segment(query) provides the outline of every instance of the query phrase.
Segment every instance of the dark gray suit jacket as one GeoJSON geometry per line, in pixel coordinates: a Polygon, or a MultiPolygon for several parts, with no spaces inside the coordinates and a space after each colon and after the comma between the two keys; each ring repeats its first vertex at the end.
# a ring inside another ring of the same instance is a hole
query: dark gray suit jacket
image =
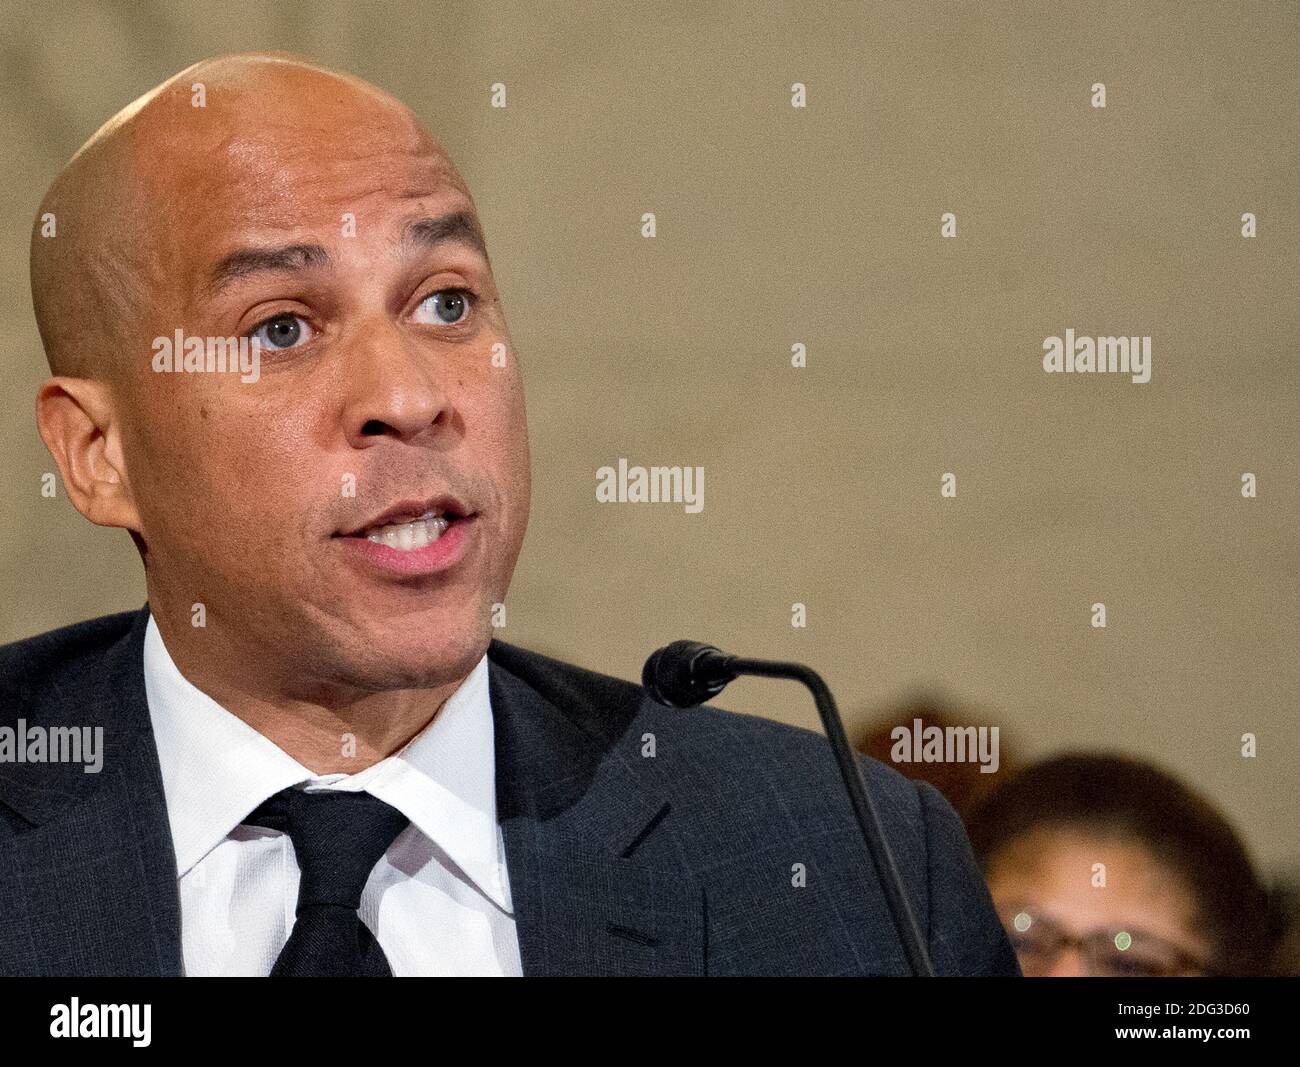
{"type": "MultiPolygon", "coordinates": [[[[532,974],[675,975],[906,974],[905,958],[824,737],[810,731],[707,708],[674,712],[652,703],[640,687],[494,641],[489,652],[490,693],[495,725],[498,803],[524,973],[532,974]],[[654,756],[642,755],[647,734],[654,735],[654,756]],[[802,865],[807,884],[796,886],[795,865],[802,865]]],[[[142,674],[146,609],[97,619],[0,647],[0,726],[103,726],[104,768],[88,775],[80,764],[0,762],[0,975],[179,975],[182,965],[175,860],[142,674]]],[[[936,790],[867,759],[866,775],[939,974],[1015,974],[1019,972],[956,814],[936,790]]]]}

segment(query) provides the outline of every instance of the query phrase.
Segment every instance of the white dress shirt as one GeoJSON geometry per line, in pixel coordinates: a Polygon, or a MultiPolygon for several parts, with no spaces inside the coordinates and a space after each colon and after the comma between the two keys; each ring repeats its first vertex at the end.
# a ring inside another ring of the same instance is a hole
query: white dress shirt
{"type": "Polygon", "coordinates": [[[150,616],[144,646],[144,677],[177,862],[184,972],[188,975],[267,976],[293,928],[300,875],[291,840],[279,831],[240,824],[264,800],[284,788],[306,783],[306,789],[364,790],[394,807],[411,820],[373,870],[363,892],[359,915],[378,940],[394,975],[518,975],[522,973],[501,831],[496,818],[494,737],[486,655],[425,729],[394,754],[355,774],[316,775],[194,686],[179,672],[150,616]]]}

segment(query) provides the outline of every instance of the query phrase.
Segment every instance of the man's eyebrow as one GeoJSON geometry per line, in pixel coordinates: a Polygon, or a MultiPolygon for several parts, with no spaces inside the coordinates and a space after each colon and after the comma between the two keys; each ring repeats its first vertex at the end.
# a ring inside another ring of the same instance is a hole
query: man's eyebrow
{"type": "MultiPolygon", "coordinates": [[[[236,249],[223,257],[211,271],[208,282],[210,291],[215,293],[236,280],[258,273],[289,272],[313,268],[325,268],[333,265],[329,253],[323,246],[312,244],[297,244],[280,247],[236,249]]],[[[442,216],[409,220],[402,228],[401,239],[403,244],[431,248],[450,243],[459,243],[472,249],[488,260],[485,239],[477,219],[469,212],[457,211],[442,216]]]]}
{"type": "Polygon", "coordinates": [[[476,218],[468,212],[456,211],[439,217],[412,219],[402,227],[402,244],[432,248],[447,243],[457,243],[467,246],[479,254],[486,261],[488,257],[484,235],[476,218]]]}
{"type": "Polygon", "coordinates": [[[247,248],[237,249],[223,257],[210,272],[209,287],[215,293],[237,279],[258,273],[279,272],[288,272],[331,265],[329,253],[323,246],[311,244],[297,244],[272,248],[247,248]]]}

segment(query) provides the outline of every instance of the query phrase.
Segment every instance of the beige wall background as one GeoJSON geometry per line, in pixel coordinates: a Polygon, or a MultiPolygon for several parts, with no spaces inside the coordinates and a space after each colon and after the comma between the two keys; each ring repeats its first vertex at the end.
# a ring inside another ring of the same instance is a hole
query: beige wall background
{"type": "MultiPolygon", "coordinates": [[[[108,115],[177,70],[208,55],[260,47],[292,50],[368,78],[409,103],[458,160],[479,205],[528,385],[535,472],[533,521],[508,604],[506,639],[631,679],[657,644],[688,635],[753,655],[800,658],[824,672],[855,730],[918,689],[945,692],[971,724],[1000,724],[1024,756],[1099,745],[1155,760],[1183,774],[1224,807],[1267,870],[1300,864],[1296,801],[1300,747],[1297,425],[1300,377],[1296,280],[1300,8],[1293,4],[924,4],[24,3],[0,2],[0,323],[4,346],[0,642],[144,602],[140,565],[126,535],[89,526],[65,500],[40,497],[40,475],[54,468],[34,429],[33,398],[46,370],[28,300],[27,243],[37,201],[59,167],[108,115]],[[1044,374],[1041,342],[1065,332],[1152,336],[1153,380],[1044,374]],[[705,509],[596,503],[596,469],[618,462],[705,467],[705,509]],[[958,237],[939,237],[944,211],[957,213],[958,237]],[[1258,498],[1240,496],[1242,472],[1258,475],[1258,498]],[[790,367],[791,344],[807,344],[808,367],[790,367]],[[958,497],[940,498],[942,473],[957,475],[958,497]],[[1241,758],[1242,733],[1258,735],[1258,757],[1241,758]],[[1092,83],[1106,83],[1107,108],[1089,106],[1092,83]],[[791,83],[806,83],[808,107],[791,107],[791,83]],[[1258,216],[1258,237],[1239,235],[1244,211],[1258,216]],[[1089,626],[1095,601],[1107,604],[1107,628],[1089,626]],[[657,214],[657,237],[639,235],[645,211],[657,214]],[[793,603],[807,605],[807,628],[791,627],[793,603]],[[489,106],[496,82],[507,86],[507,108],[489,106]]],[[[734,685],[724,705],[816,728],[812,706],[799,689],[758,682],[734,685]]]]}

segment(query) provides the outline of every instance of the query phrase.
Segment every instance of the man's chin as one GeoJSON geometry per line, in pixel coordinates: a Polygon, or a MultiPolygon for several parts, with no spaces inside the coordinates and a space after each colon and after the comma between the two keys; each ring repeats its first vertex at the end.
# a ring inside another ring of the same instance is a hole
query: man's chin
{"type": "Polygon", "coordinates": [[[452,633],[411,631],[393,632],[389,628],[377,633],[351,656],[350,672],[357,688],[378,692],[391,690],[437,688],[461,681],[473,670],[486,651],[491,638],[491,628],[475,626],[452,633]]]}

